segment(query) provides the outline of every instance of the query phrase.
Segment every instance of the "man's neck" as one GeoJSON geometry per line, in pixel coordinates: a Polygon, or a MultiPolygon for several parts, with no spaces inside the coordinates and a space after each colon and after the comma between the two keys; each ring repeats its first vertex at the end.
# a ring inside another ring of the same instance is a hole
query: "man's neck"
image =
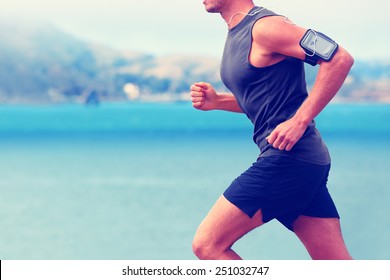
{"type": "Polygon", "coordinates": [[[228,25],[229,30],[230,29],[237,25],[237,24],[243,20],[243,19],[255,5],[250,0],[249,2],[245,1],[245,3],[240,3],[238,0],[235,5],[233,5],[224,11],[220,12],[222,17],[228,25]]]}

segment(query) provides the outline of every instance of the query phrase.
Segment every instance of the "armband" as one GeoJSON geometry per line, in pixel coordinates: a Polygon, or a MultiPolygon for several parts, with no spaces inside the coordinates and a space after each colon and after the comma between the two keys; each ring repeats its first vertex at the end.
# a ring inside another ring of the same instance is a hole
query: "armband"
{"type": "Polygon", "coordinates": [[[312,65],[316,65],[320,59],[326,61],[330,61],[338,50],[338,44],[333,40],[322,33],[311,29],[309,29],[304,35],[300,42],[300,46],[301,46],[306,56],[304,61],[312,65]]]}

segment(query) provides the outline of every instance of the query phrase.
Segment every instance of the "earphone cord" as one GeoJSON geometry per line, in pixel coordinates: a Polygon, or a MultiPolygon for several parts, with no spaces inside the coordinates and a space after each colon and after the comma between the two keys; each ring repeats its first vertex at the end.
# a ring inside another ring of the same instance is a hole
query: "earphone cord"
{"type": "Polygon", "coordinates": [[[312,57],[316,55],[316,48],[317,38],[318,40],[317,32],[313,30],[311,31],[313,31],[315,36],[314,43],[314,48],[312,53],[310,54],[309,54],[303,49],[302,49],[305,54],[306,55],[310,57],[312,57]]]}
{"type": "Polygon", "coordinates": [[[247,16],[247,15],[249,16],[253,16],[257,14],[266,8],[262,7],[259,7],[259,8],[251,13],[237,12],[233,14],[230,18],[230,19],[227,23],[228,27],[229,26],[233,19],[236,15],[241,14],[247,16]]]}
{"type": "MultiPolygon", "coordinates": [[[[311,30],[313,31],[315,36],[314,43],[314,47],[313,52],[309,54],[310,53],[307,53],[303,48],[302,50],[304,54],[310,57],[312,57],[316,55],[316,45],[318,37],[317,32],[315,30],[311,30]]],[[[287,18],[287,16],[285,16],[284,21],[286,23],[293,25],[295,25],[295,23],[294,23],[287,18]]]]}

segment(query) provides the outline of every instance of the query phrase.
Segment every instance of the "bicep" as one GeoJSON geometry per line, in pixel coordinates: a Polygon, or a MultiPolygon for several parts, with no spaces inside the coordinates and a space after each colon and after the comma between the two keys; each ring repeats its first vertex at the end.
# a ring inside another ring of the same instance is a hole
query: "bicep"
{"type": "Polygon", "coordinates": [[[294,57],[303,60],[305,59],[305,54],[300,45],[300,41],[304,35],[307,29],[294,25],[283,17],[279,16],[273,16],[271,17],[263,18],[256,23],[253,29],[253,38],[257,45],[261,46],[262,49],[270,54],[277,54],[285,56],[294,57]]]}

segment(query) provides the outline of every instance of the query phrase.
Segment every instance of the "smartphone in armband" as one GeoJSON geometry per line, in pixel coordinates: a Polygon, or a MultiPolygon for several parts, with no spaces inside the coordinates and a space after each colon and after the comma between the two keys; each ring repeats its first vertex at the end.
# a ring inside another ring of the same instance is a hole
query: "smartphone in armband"
{"type": "Polygon", "coordinates": [[[330,61],[338,50],[338,44],[333,40],[327,36],[320,32],[315,31],[310,28],[304,35],[300,42],[300,46],[302,47],[305,52],[306,56],[305,62],[307,62],[312,65],[318,64],[317,63],[320,58],[325,61],[330,61]]]}

